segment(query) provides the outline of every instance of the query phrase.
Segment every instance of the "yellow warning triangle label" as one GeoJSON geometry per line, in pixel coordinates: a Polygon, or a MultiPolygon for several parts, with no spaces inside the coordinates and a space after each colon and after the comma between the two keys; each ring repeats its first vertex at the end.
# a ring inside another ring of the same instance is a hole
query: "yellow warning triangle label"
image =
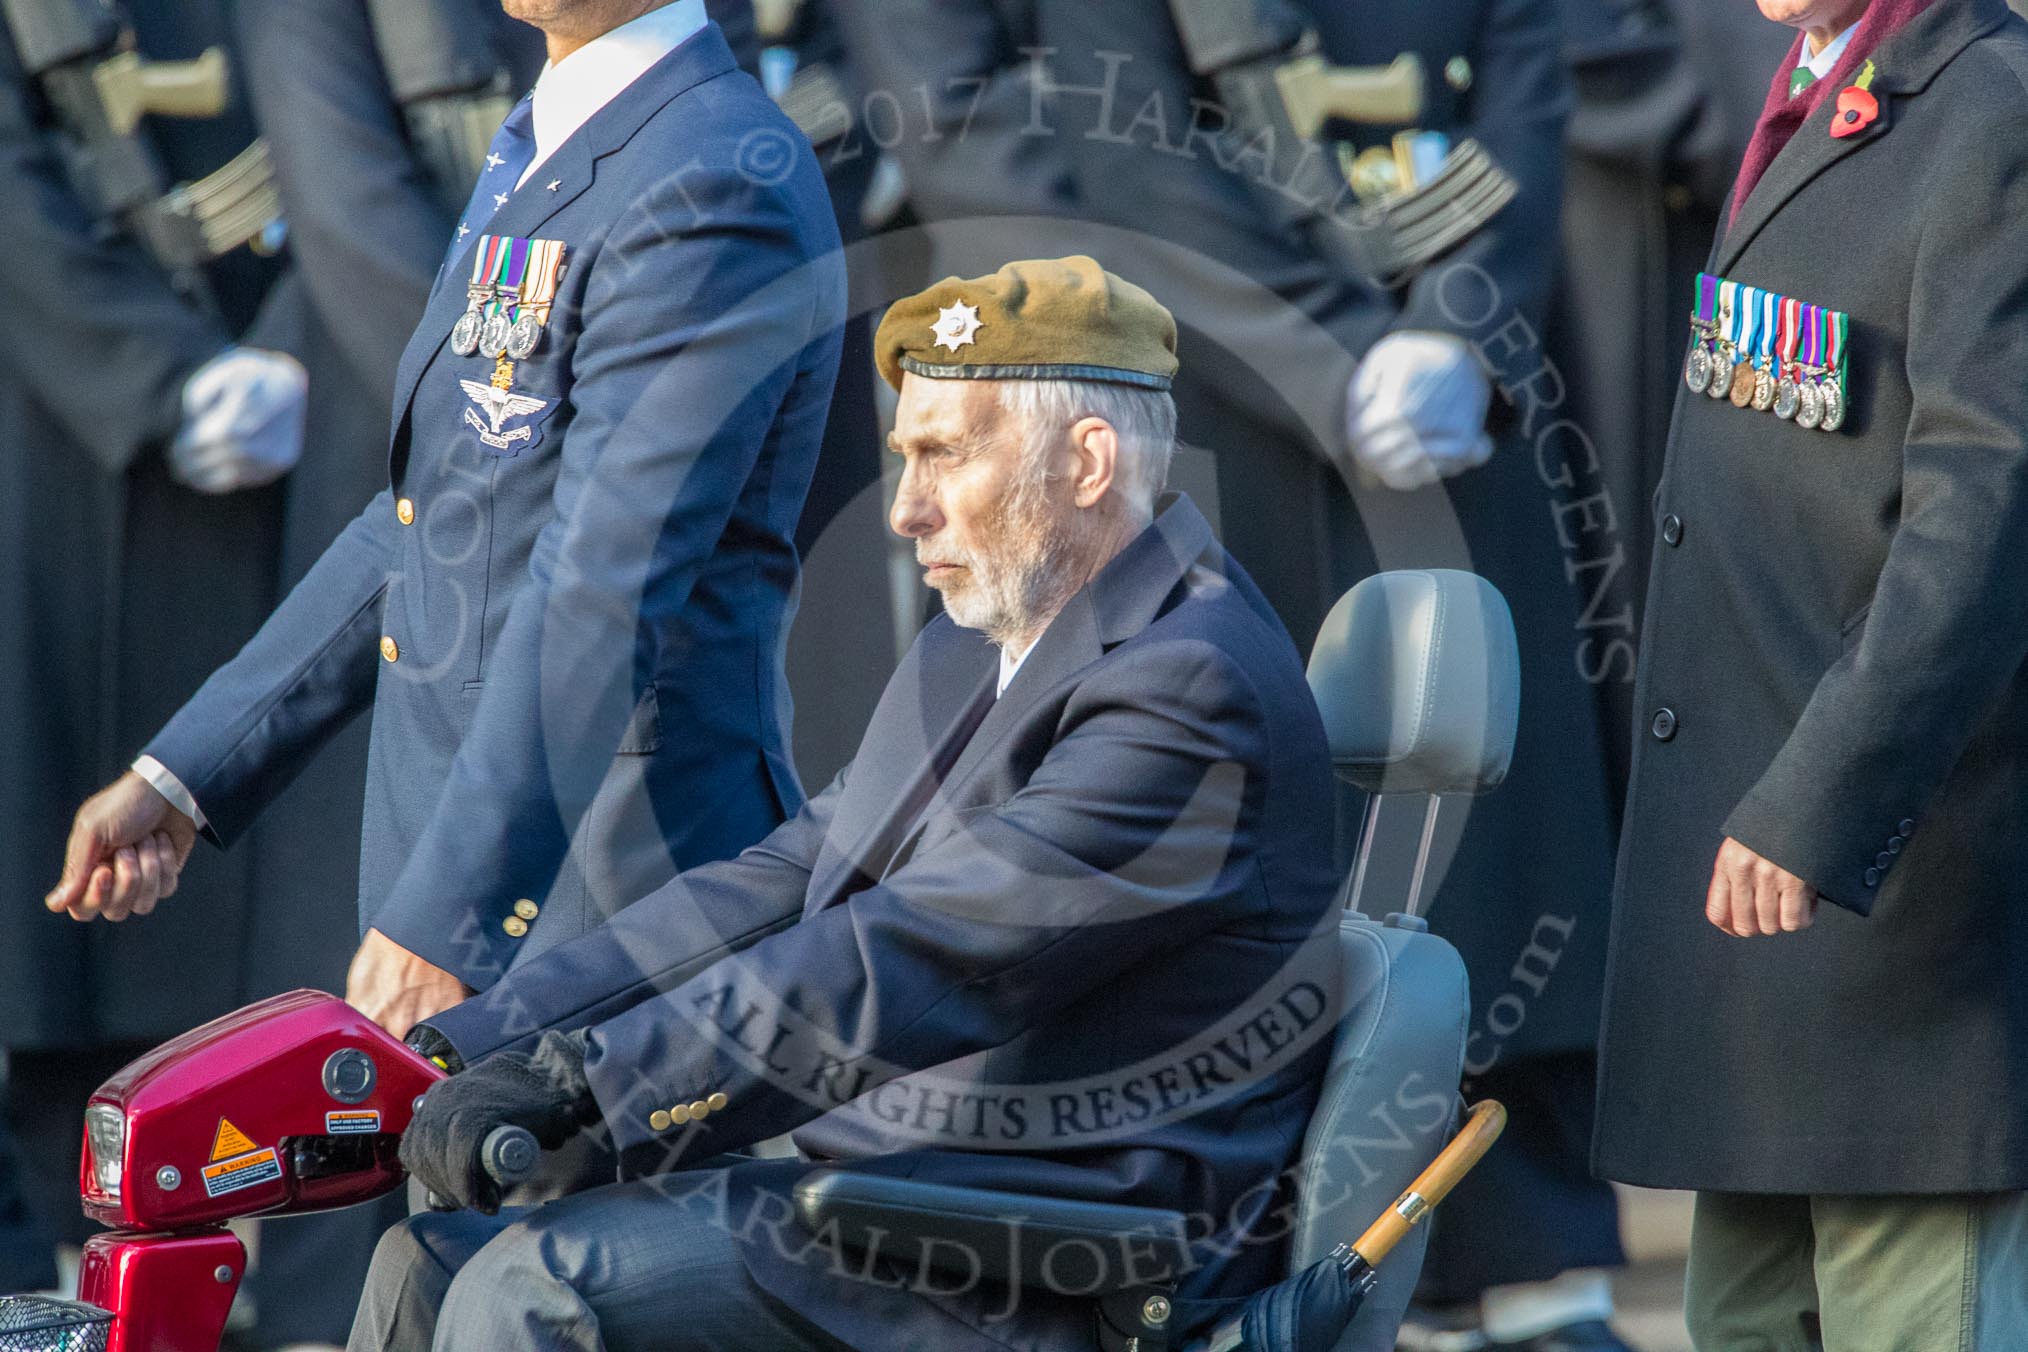
{"type": "Polygon", "coordinates": [[[247,1153],[258,1149],[256,1143],[226,1119],[220,1118],[210,1159],[214,1162],[247,1153]]]}

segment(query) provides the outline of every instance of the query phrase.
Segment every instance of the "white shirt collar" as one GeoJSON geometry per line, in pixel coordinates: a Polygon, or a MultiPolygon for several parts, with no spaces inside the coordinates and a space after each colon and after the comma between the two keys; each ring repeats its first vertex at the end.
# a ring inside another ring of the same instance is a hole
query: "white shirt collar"
{"type": "Polygon", "coordinates": [[[1011,657],[1008,648],[1002,647],[999,651],[999,677],[996,698],[1004,693],[1022,664],[1034,649],[1035,643],[1031,642],[1019,657],[1011,657]]]}
{"type": "Polygon", "coordinates": [[[1815,55],[1810,55],[1806,37],[1802,63],[1816,79],[1821,80],[1830,74],[1849,45],[1858,24],[1849,26],[1815,55]]]}
{"type": "Polygon", "coordinates": [[[519,182],[523,184],[563,143],[640,76],[706,25],[705,0],[674,0],[596,38],[561,61],[546,64],[533,90],[532,118],[535,147],[534,160],[519,182]]]}

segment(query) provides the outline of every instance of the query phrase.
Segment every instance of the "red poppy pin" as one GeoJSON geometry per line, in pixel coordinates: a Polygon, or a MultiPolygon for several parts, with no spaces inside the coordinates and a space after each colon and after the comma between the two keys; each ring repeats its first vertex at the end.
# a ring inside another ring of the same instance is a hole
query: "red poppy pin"
{"type": "Polygon", "coordinates": [[[1869,90],[1875,73],[1873,64],[1869,59],[1863,67],[1857,80],[1839,93],[1829,131],[1833,138],[1844,138],[1858,133],[1875,121],[1879,113],[1878,99],[1869,90]]]}

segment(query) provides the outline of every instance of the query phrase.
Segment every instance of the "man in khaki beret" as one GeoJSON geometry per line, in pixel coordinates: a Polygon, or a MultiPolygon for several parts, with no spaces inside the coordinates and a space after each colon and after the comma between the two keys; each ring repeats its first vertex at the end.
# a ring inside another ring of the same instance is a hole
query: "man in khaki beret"
{"type": "MultiPolygon", "coordinates": [[[[402,1158],[426,1185],[481,1211],[415,1216],[383,1239],[354,1333],[354,1348],[953,1349],[1090,1349],[1098,1318],[1115,1320],[1114,1346],[1140,1334],[1141,1297],[1100,1310],[1087,1272],[1064,1273],[1076,1292],[1013,1288],[989,1244],[948,1249],[973,1275],[928,1268],[900,1241],[868,1251],[799,1227],[788,1192],[815,1163],[916,1181],[1175,1209],[1202,1241],[1180,1272],[1131,1254],[1100,1255],[1172,1297],[1174,1346],[1201,1321],[1202,1299],[1244,1296],[1280,1274],[1290,1156],[1312,1110],[1338,1002],[1326,743],[1294,644],[1186,498],[1160,495],[1173,440],[1174,322],[1148,293],[1080,258],[1012,263],[989,277],[947,280],[892,307],[875,339],[880,369],[901,395],[892,449],[906,461],[890,524],[910,540],[946,606],[903,659],[850,766],[795,818],[739,858],[686,872],[594,932],[528,962],[485,993],[420,1026],[414,1040],[456,1072],[423,1099],[402,1158]],[[609,1133],[627,1180],[523,1213],[503,1210],[477,1159],[486,1134],[513,1122],[554,1148],[579,1129],[609,1133]],[[797,1158],[727,1162],[727,1154],[787,1132],[797,1158]]],[[[1048,1247],[1032,1224],[1019,1242],[1048,1247]]]]}

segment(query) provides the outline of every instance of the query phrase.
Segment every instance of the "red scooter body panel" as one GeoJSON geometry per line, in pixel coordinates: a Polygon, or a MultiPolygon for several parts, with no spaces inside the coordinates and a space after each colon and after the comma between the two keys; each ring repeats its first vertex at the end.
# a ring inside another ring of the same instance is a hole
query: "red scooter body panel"
{"type": "Polygon", "coordinates": [[[396,1152],[417,1098],[444,1073],[344,1002],[327,994],[305,989],[254,1004],[173,1039],[126,1066],[92,1095],[92,1104],[113,1104],[126,1114],[121,1185],[117,1198],[99,1186],[88,1129],[80,1192],[86,1214],[117,1229],[160,1231],[214,1225],[233,1217],[317,1211],[370,1200],[404,1181],[396,1152]]]}
{"type": "Polygon", "coordinates": [[[217,1352],[232,1300],[245,1270],[245,1249],[237,1237],[222,1229],[194,1234],[173,1235],[99,1234],[84,1245],[79,1280],[79,1298],[115,1313],[105,1352],[217,1352]]]}

